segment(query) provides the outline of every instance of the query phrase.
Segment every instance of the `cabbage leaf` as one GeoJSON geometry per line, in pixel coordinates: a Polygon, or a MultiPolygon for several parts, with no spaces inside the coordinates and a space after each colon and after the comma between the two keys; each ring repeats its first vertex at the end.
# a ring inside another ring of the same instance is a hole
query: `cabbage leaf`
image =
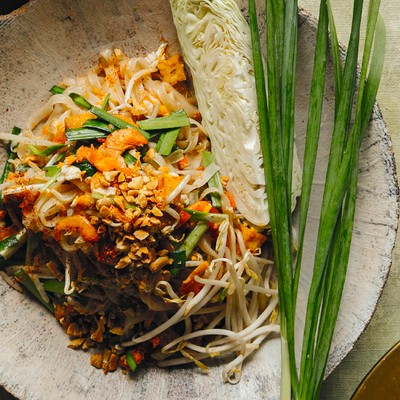
{"type": "MultiPolygon", "coordinates": [[[[252,57],[251,39],[248,25],[235,0],[170,0],[172,12],[185,63],[189,67],[191,74],[199,109],[202,115],[202,123],[211,141],[212,152],[223,176],[230,178],[226,188],[234,196],[238,210],[248,221],[259,226],[266,226],[269,222],[268,202],[265,187],[265,180],[258,125],[257,102],[252,57]]],[[[294,208],[296,196],[300,195],[301,179],[301,168],[296,154],[293,169],[292,202],[294,208]]]]}

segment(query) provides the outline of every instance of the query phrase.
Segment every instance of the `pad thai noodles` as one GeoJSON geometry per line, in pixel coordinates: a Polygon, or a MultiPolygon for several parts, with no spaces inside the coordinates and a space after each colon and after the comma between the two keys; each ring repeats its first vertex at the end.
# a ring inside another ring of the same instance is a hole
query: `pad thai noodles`
{"type": "Polygon", "coordinates": [[[267,229],[253,226],[236,209],[234,196],[227,191],[227,178],[221,174],[213,156],[209,140],[202,127],[200,114],[188,85],[182,60],[179,54],[168,57],[164,43],[158,50],[143,57],[127,57],[119,49],[102,51],[98,65],[82,77],[66,79],[51,88],[52,94],[46,104],[31,115],[24,129],[0,135],[2,139],[11,141],[1,185],[0,273],[11,286],[34,296],[51,312],[71,339],[68,347],[91,351],[91,364],[107,373],[115,370],[134,371],[140,363],[156,363],[162,367],[193,363],[206,371],[205,359],[221,357],[225,363],[222,374],[225,381],[236,383],[240,378],[243,361],[257,349],[266,337],[279,330],[277,318],[277,284],[270,252],[271,244],[267,229]]]}

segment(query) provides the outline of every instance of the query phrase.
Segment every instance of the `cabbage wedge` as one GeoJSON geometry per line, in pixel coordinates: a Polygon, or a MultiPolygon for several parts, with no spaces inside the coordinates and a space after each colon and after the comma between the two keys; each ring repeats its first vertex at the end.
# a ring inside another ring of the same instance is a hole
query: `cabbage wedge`
{"type": "MultiPolygon", "coordinates": [[[[190,69],[199,109],[203,118],[202,123],[211,141],[213,154],[222,174],[229,178],[227,188],[234,196],[238,210],[246,219],[255,225],[266,226],[270,221],[266,191],[258,124],[257,102],[254,73],[252,63],[252,49],[249,28],[235,0],[170,0],[173,17],[185,62],[190,69]]],[[[293,164],[292,203],[294,207],[296,197],[300,194],[301,180],[301,168],[296,155],[293,164]]]]}

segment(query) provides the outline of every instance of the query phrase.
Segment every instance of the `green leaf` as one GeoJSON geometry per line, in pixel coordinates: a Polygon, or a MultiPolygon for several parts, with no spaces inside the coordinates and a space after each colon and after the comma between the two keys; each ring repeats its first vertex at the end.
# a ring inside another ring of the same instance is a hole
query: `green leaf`
{"type": "Polygon", "coordinates": [[[132,372],[135,372],[137,368],[137,364],[134,359],[131,352],[128,352],[126,355],[126,359],[127,363],[130,368],[132,372]]]}
{"type": "Polygon", "coordinates": [[[53,94],[60,94],[64,93],[65,90],[66,89],[59,86],[55,85],[51,87],[49,91],[50,92],[53,94]]]}
{"type": "Polygon", "coordinates": [[[80,95],[76,93],[70,93],[69,96],[73,101],[75,104],[86,109],[90,110],[92,106],[89,102],[80,95]]]}
{"type": "MultiPolygon", "coordinates": [[[[219,189],[221,191],[223,191],[223,189],[219,172],[217,172],[209,179],[208,184],[208,186],[211,187],[219,189]]],[[[208,167],[210,165],[215,162],[214,158],[211,152],[207,151],[203,151],[202,154],[202,158],[204,166],[204,167],[208,167]]],[[[210,195],[212,203],[214,207],[221,208],[222,206],[220,193],[211,193],[210,195]]]]}
{"type": "Polygon", "coordinates": [[[186,126],[190,126],[190,121],[187,114],[184,110],[180,110],[171,114],[163,117],[154,118],[138,121],[138,126],[142,129],[149,131],[150,130],[158,130],[178,128],[186,126]]]}
{"type": "Polygon", "coordinates": [[[205,234],[208,229],[209,225],[208,222],[199,222],[192,231],[189,232],[184,241],[180,246],[178,250],[179,251],[185,251],[186,257],[187,258],[188,258],[195,248],[203,235],[205,234]]]}
{"type": "Polygon", "coordinates": [[[85,176],[91,177],[92,176],[97,172],[97,170],[90,162],[86,160],[83,160],[79,162],[75,162],[72,164],[80,169],[80,170],[85,172],[86,174],[85,176]]]}
{"type": "Polygon", "coordinates": [[[52,154],[66,146],[65,144],[58,144],[47,147],[45,149],[41,150],[39,150],[36,146],[28,144],[27,146],[31,152],[32,153],[37,156],[44,157],[52,155],[52,154]]]}
{"type": "Polygon", "coordinates": [[[83,127],[95,128],[95,129],[106,132],[110,133],[113,129],[114,128],[109,126],[111,125],[107,123],[98,119],[88,119],[90,120],[86,120],[83,124],[83,127]]]}
{"type": "Polygon", "coordinates": [[[126,164],[129,165],[135,164],[137,161],[137,159],[131,154],[129,150],[126,150],[122,155],[126,164]]]}
{"type": "Polygon", "coordinates": [[[27,272],[21,269],[21,270],[16,273],[14,275],[18,282],[24,286],[37,300],[51,312],[53,313],[55,308],[51,305],[53,304],[48,303],[44,300],[40,294],[31,278],[27,272]]]}
{"type": "Polygon", "coordinates": [[[168,156],[170,154],[178,136],[180,131],[180,128],[176,128],[168,131],[162,134],[156,146],[156,150],[162,155],[164,156],[168,156]]]}
{"type": "Polygon", "coordinates": [[[70,129],[66,131],[66,136],[68,141],[72,141],[89,140],[93,139],[106,138],[109,134],[109,132],[102,130],[90,128],[82,127],[83,128],[78,128],[70,129]]]}

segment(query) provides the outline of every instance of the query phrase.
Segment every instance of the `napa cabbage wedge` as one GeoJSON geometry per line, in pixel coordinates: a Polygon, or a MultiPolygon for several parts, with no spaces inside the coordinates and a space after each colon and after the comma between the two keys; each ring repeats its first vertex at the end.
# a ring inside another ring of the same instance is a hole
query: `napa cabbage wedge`
{"type": "MultiPolygon", "coordinates": [[[[252,62],[252,51],[249,27],[235,0],[170,0],[173,17],[185,62],[190,70],[203,125],[211,141],[213,154],[223,176],[229,177],[227,188],[234,196],[238,210],[248,221],[259,226],[267,226],[270,221],[259,131],[257,101],[254,72],[252,62]]],[[[294,208],[296,197],[300,194],[301,180],[301,169],[296,153],[293,159],[292,202],[294,208]]]]}

